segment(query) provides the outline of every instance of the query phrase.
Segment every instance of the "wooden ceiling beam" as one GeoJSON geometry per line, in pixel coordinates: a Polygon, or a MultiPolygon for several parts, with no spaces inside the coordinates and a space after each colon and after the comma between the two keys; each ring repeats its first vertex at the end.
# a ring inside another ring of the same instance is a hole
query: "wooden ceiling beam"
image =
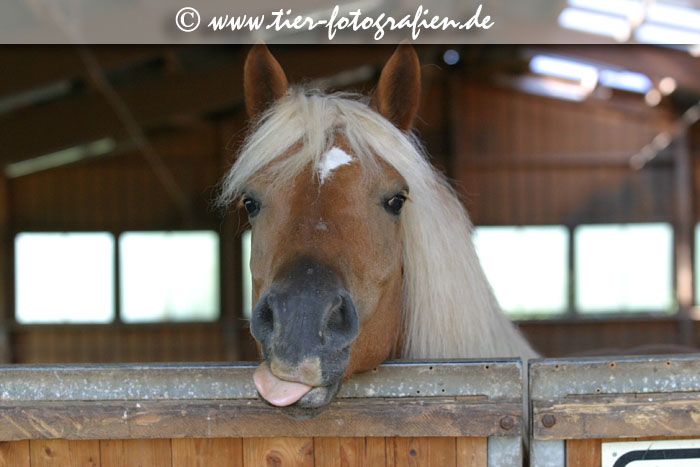
{"type": "MultiPolygon", "coordinates": [[[[84,75],[84,67],[76,47],[70,46],[62,46],[50,47],[25,45],[27,46],[6,46],[0,48],[0,62],[4,71],[0,75],[0,97],[16,94],[64,80],[77,78],[84,75]]],[[[161,46],[91,46],[90,49],[102,67],[108,69],[139,61],[162,54],[165,48],[161,46]]]]}
{"type": "MultiPolygon", "coordinates": [[[[3,144],[0,160],[6,163],[29,158],[105,137],[123,137],[124,131],[115,114],[101,96],[92,92],[65,98],[45,105],[21,109],[0,118],[0,140],[3,144]]],[[[117,90],[138,123],[144,127],[153,126],[178,116],[199,115],[233,107],[242,101],[242,65],[245,54],[242,50],[238,58],[219,67],[188,73],[168,73],[156,79],[117,90]]],[[[343,60],[321,60],[317,49],[308,47],[280,48],[270,47],[287,72],[292,83],[302,78],[313,79],[352,69],[368,64],[381,65],[392,52],[393,47],[371,47],[333,46],[332,53],[343,60]]]]}

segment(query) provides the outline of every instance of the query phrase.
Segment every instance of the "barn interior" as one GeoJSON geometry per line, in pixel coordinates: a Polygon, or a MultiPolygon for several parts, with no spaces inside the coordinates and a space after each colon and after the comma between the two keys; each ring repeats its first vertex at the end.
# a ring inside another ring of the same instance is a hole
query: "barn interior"
{"type": "MultiPolygon", "coordinates": [[[[225,212],[213,206],[219,184],[246,133],[247,120],[243,102],[242,71],[248,45],[224,46],[6,46],[0,49],[0,161],[4,167],[0,179],[0,317],[0,360],[9,363],[44,363],[253,360],[258,356],[245,319],[250,306],[246,215],[234,206],[225,212]]],[[[699,231],[700,139],[700,57],[685,49],[646,45],[508,46],[492,45],[417,45],[422,64],[422,95],[415,130],[436,165],[451,179],[472,217],[479,256],[502,306],[543,356],[685,352],[700,347],[700,311],[696,307],[698,267],[695,245],[699,231]]],[[[303,82],[326,89],[370,93],[394,46],[277,46],[269,46],[293,83],[303,82]]]]}

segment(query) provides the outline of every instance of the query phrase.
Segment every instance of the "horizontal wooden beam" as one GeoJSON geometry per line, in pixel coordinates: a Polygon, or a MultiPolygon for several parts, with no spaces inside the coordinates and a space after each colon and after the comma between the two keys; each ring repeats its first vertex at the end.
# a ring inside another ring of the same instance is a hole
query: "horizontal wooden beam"
{"type": "Polygon", "coordinates": [[[439,362],[393,362],[382,365],[375,370],[352,378],[344,384],[335,401],[312,419],[295,419],[286,410],[270,406],[258,399],[252,377],[255,364],[88,365],[14,366],[0,367],[0,378],[3,382],[0,398],[0,440],[47,438],[83,439],[132,438],[328,436],[496,436],[517,437],[524,433],[520,361],[485,361],[439,362]]]}
{"type": "Polygon", "coordinates": [[[0,404],[0,416],[4,421],[0,428],[0,439],[7,440],[55,438],[68,439],[123,439],[146,438],[297,437],[429,436],[519,436],[524,430],[522,416],[522,403],[516,400],[496,402],[464,400],[457,398],[413,398],[395,399],[345,399],[332,402],[330,407],[311,420],[297,420],[257,400],[168,401],[74,402],[60,404],[47,402],[0,404]],[[507,416],[510,429],[504,429],[501,422],[507,416]]]}
{"type": "Polygon", "coordinates": [[[654,436],[700,436],[700,424],[697,417],[700,412],[700,358],[696,355],[683,356],[631,357],[614,357],[590,359],[554,360],[531,361],[529,371],[533,439],[540,441],[570,439],[622,438],[654,436]]]}
{"type": "Polygon", "coordinates": [[[671,394],[629,394],[620,396],[570,397],[565,400],[555,402],[533,401],[533,437],[538,440],[618,438],[700,436],[700,424],[697,419],[700,412],[700,400],[697,393],[675,393],[671,394]]]}

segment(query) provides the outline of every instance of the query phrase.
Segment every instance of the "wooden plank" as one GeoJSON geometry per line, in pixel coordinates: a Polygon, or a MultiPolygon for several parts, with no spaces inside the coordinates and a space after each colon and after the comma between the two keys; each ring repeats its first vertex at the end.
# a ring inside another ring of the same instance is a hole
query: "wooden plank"
{"type": "Polygon", "coordinates": [[[96,467],[100,465],[100,449],[98,440],[89,440],[79,441],[71,440],[54,439],[50,440],[30,440],[31,467],[56,466],[77,466],[96,467]]]}
{"type": "Polygon", "coordinates": [[[171,448],[171,441],[168,439],[133,439],[129,440],[100,440],[100,450],[102,465],[104,467],[130,467],[134,466],[145,467],[170,467],[172,463],[171,448]]]}
{"type": "Polygon", "coordinates": [[[243,466],[297,466],[302,467],[306,466],[310,467],[314,466],[314,442],[312,438],[297,438],[290,437],[286,438],[249,438],[243,440],[243,466]]]}
{"type": "Polygon", "coordinates": [[[392,438],[385,438],[385,464],[387,467],[396,465],[396,457],[395,446],[392,438]]]}
{"type": "Polygon", "coordinates": [[[560,401],[533,401],[533,438],[540,440],[565,439],[624,438],[645,436],[700,436],[700,400],[697,393],[671,393],[669,394],[632,394],[616,396],[572,396],[560,401]]]}
{"type": "Polygon", "coordinates": [[[329,467],[341,467],[341,457],[340,438],[320,437],[313,438],[313,445],[314,461],[315,465],[321,465],[329,467]]]}
{"type": "Polygon", "coordinates": [[[385,438],[377,437],[367,437],[363,438],[340,438],[341,455],[341,459],[347,459],[347,466],[381,465],[385,465],[385,449],[386,443],[385,438]]]}
{"type": "Polygon", "coordinates": [[[427,447],[417,438],[393,437],[386,440],[387,459],[393,460],[388,466],[408,466],[427,465],[427,447]]]}
{"type": "Polygon", "coordinates": [[[390,465],[403,466],[428,466],[443,467],[456,466],[456,447],[455,438],[449,437],[396,437],[394,438],[387,438],[386,447],[390,457],[394,462],[390,465]]]}
{"type": "Polygon", "coordinates": [[[465,436],[518,435],[522,430],[522,402],[518,400],[495,401],[463,400],[456,398],[429,397],[392,399],[366,398],[336,400],[324,411],[312,420],[293,420],[276,408],[271,407],[258,400],[199,400],[189,401],[175,400],[105,401],[95,402],[83,401],[5,402],[0,404],[0,414],[7,422],[0,425],[0,440],[11,440],[32,438],[109,439],[203,437],[295,436],[465,436]],[[511,430],[504,430],[500,425],[500,419],[507,414],[516,422],[511,430]]]}
{"type": "Polygon", "coordinates": [[[597,439],[579,439],[575,440],[566,440],[566,467],[599,467],[601,462],[601,440],[597,439]]]}
{"type": "Polygon", "coordinates": [[[0,467],[30,467],[29,440],[21,440],[23,441],[4,442],[0,443],[0,467]]]}
{"type": "Polygon", "coordinates": [[[460,467],[487,467],[487,438],[479,437],[458,437],[456,440],[457,466],[460,467]]]}
{"type": "Polygon", "coordinates": [[[385,438],[367,437],[340,438],[318,437],[314,439],[314,457],[315,465],[322,466],[326,466],[359,467],[367,465],[385,465],[385,438]]]}
{"type": "Polygon", "coordinates": [[[243,462],[242,440],[239,438],[216,438],[212,439],[172,439],[172,463],[173,467],[200,467],[219,466],[223,467],[230,466],[241,466],[243,462]]]}
{"type": "Polygon", "coordinates": [[[457,466],[456,455],[456,438],[452,437],[434,437],[427,438],[428,450],[428,465],[437,466],[457,466]]]}

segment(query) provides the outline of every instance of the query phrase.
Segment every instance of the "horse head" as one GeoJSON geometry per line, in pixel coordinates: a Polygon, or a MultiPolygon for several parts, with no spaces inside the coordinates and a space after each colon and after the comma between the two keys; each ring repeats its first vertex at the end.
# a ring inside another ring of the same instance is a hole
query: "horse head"
{"type": "MultiPolygon", "coordinates": [[[[284,152],[266,167],[245,182],[240,199],[249,216],[252,229],[251,269],[253,280],[254,307],[250,325],[264,360],[255,374],[255,382],[261,396],[271,404],[306,409],[322,408],[334,397],[344,379],[352,374],[370,370],[388,357],[397,347],[401,326],[402,278],[401,212],[409,197],[409,187],[401,175],[385,162],[355,153],[356,146],[340,128],[343,124],[341,116],[338,131],[324,132],[325,141],[313,148],[305,141],[287,141],[284,134],[255,135],[252,139],[279,138],[284,152]],[[294,157],[295,153],[317,150],[310,158],[294,157]]],[[[399,46],[383,70],[369,108],[404,132],[410,128],[418,104],[420,76],[417,56],[411,46],[399,46]]],[[[263,44],[252,47],[245,64],[244,79],[246,108],[260,134],[275,111],[276,102],[288,98],[290,92],[283,69],[263,44]]],[[[297,109],[289,120],[304,119],[297,109]]],[[[315,105],[325,105],[321,97],[315,105]]],[[[312,120],[301,125],[315,125],[312,120]]]]}

